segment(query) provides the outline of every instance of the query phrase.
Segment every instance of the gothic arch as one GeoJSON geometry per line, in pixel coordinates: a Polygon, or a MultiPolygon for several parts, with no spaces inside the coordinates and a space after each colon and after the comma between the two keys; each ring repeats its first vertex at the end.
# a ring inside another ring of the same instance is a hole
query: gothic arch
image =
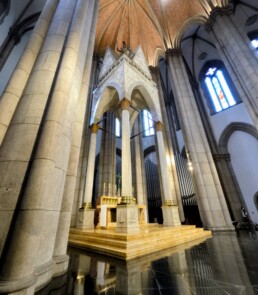
{"type": "Polygon", "coordinates": [[[150,146],[144,150],[144,158],[145,158],[150,154],[154,152],[156,152],[156,147],[153,145],[150,146]]]}
{"type": "MultiPolygon", "coordinates": [[[[162,121],[161,117],[161,113],[159,105],[155,104],[155,101],[154,94],[149,92],[143,84],[143,83],[139,81],[134,81],[136,82],[132,83],[128,89],[128,94],[131,99],[132,94],[135,89],[138,89],[142,95],[151,114],[154,121],[162,121]]],[[[156,88],[153,88],[157,91],[157,96],[158,94],[158,92],[156,88]]]]}
{"type": "Polygon", "coordinates": [[[91,123],[97,123],[102,117],[105,112],[111,108],[113,108],[118,104],[119,100],[119,93],[117,89],[111,86],[106,86],[103,92],[99,93],[96,104],[94,108],[93,114],[91,119],[91,123]]]}
{"type": "Polygon", "coordinates": [[[191,18],[190,18],[186,21],[184,23],[178,32],[175,36],[173,42],[173,48],[180,48],[180,46],[183,36],[189,28],[190,27],[194,25],[198,24],[202,25],[206,23],[207,19],[207,16],[201,15],[197,15],[191,18]]]}
{"type": "Polygon", "coordinates": [[[156,48],[155,52],[155,56],[154,65],[156,68],[159,64],[159,62],[161,58],[165,59],[165,52],[164,50],[160,48],[156,48]]]}
{"type": "Polygon", "coordinates": [[[218,145],[218,149],[220,153],[224,154],[228,153],[228,149],[227,147],[230,136],[236,131],[240,131],[248,133],[254,137],[258,140],[258,133],[256,129],[253,125],[247,123],[239,122],[233,122],[226,127],[221,134],[218,145]]]}

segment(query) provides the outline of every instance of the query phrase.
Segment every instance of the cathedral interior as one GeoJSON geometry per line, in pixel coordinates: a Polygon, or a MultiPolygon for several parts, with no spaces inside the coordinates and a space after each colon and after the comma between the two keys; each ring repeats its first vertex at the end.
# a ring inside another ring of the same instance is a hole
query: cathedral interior
{"type": "Polygon", "coordinates": [[[184,295],[207,294],[258,294],[258,81],[258,0],[4,0],[0,1],[0,294],[180,294],[184,295]]]}

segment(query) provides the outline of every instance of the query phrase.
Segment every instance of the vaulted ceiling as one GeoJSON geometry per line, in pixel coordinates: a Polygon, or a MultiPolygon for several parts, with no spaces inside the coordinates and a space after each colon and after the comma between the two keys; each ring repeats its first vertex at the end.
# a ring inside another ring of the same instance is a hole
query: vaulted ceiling
{"type": "Polygon", "coordinates": [[[134,50],[141,45],[147,60],[150,65],[155,65],[156,59],[159,53],[164,51],[169,48],[176,47],[177,43],[185,29],[192,23],[200,22],[204,22],[208,15],[211,7],[224,5],[227,1],[219,0],[100,0],[99,17],[97,28],[95,47],[95,52],[102,56],[107,46],[111,47],[112,49],[116,50],[122,47],[122,41],[126,42],[127,46],[134,50]]]}

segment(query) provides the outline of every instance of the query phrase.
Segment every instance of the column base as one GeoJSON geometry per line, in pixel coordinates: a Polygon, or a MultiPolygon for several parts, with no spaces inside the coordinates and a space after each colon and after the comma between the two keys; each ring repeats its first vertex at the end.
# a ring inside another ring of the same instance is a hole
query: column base
{"type": "Polygon", "coordinates": [[[80,209],[79,210],[77,214],[76,227],[77,228],[83,230],[90,229],[94,229],[94,215],[95,209],[86,208],[82,208],[80,209]]]}
{"type": "Polygon", "coordinates": [[[127,234],[139,232],[140,228],[139,227],[138,206],[136,205],[128,205],[124,204],[126,205],[118,205],[117,208],[117,217],[116,228],[116,232],[121,233],[127,233],[127,234]]]}
{"type": "Polygon", "coordinates": [[[0,293],[2,294],[6,294],[25,295],[31,295],[35,293],[35,290],[36,276],[33,274],[28,277],[13,281],[0,281],[0,293]]]}
{"type": "Polygon", "coordinates": [[[57,256],[53,257],[53,258],[55,262],[53,274],[53,277],[59,276],[63,274],[67,271],[68,267],[69,260],[69,256],[67,255],[59,255],[61,256],[57,256]]]}
{"type": "Polygon", "coordinates": [[[163,226],[168,227],[182,226],[181,225],[181,224],[179,216],[178,206],[174,205],[170,206],[165,206],[167,205],[163,206],[162,205],[163,219],[163,226]]]}
{"type": "Polygon", "coordinates": [[[36,291],[42,288],[49,283],[52,279],[54,267],[54,261],[52,258],[50,261],[35,268],[34,271],[34,272],[36,276],[36,282],[35,289],[36,291]]]}

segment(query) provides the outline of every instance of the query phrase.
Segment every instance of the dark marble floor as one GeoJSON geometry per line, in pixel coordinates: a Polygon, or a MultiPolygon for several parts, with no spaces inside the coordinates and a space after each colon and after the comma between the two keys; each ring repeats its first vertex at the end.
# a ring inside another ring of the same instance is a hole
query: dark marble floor
{"type": "Polygon", "coordinates": [[[199,244],[185,246],[172,249],[126,263],[102,256],[88,253],[75,249],[69,248],[70,261],[69,270],[66,275],[54,280],[48,287],[37,294],[84,294],[88,295],[93,294],[145,294],[208,295],[218,295],[222,294],[239,295],[249,295],[258,294],[258,231],[255,237],[250,235],[247,231],[241,231],[239,235],[225,233],[223,234],[214,234],[213,237],[199,244]]]}

